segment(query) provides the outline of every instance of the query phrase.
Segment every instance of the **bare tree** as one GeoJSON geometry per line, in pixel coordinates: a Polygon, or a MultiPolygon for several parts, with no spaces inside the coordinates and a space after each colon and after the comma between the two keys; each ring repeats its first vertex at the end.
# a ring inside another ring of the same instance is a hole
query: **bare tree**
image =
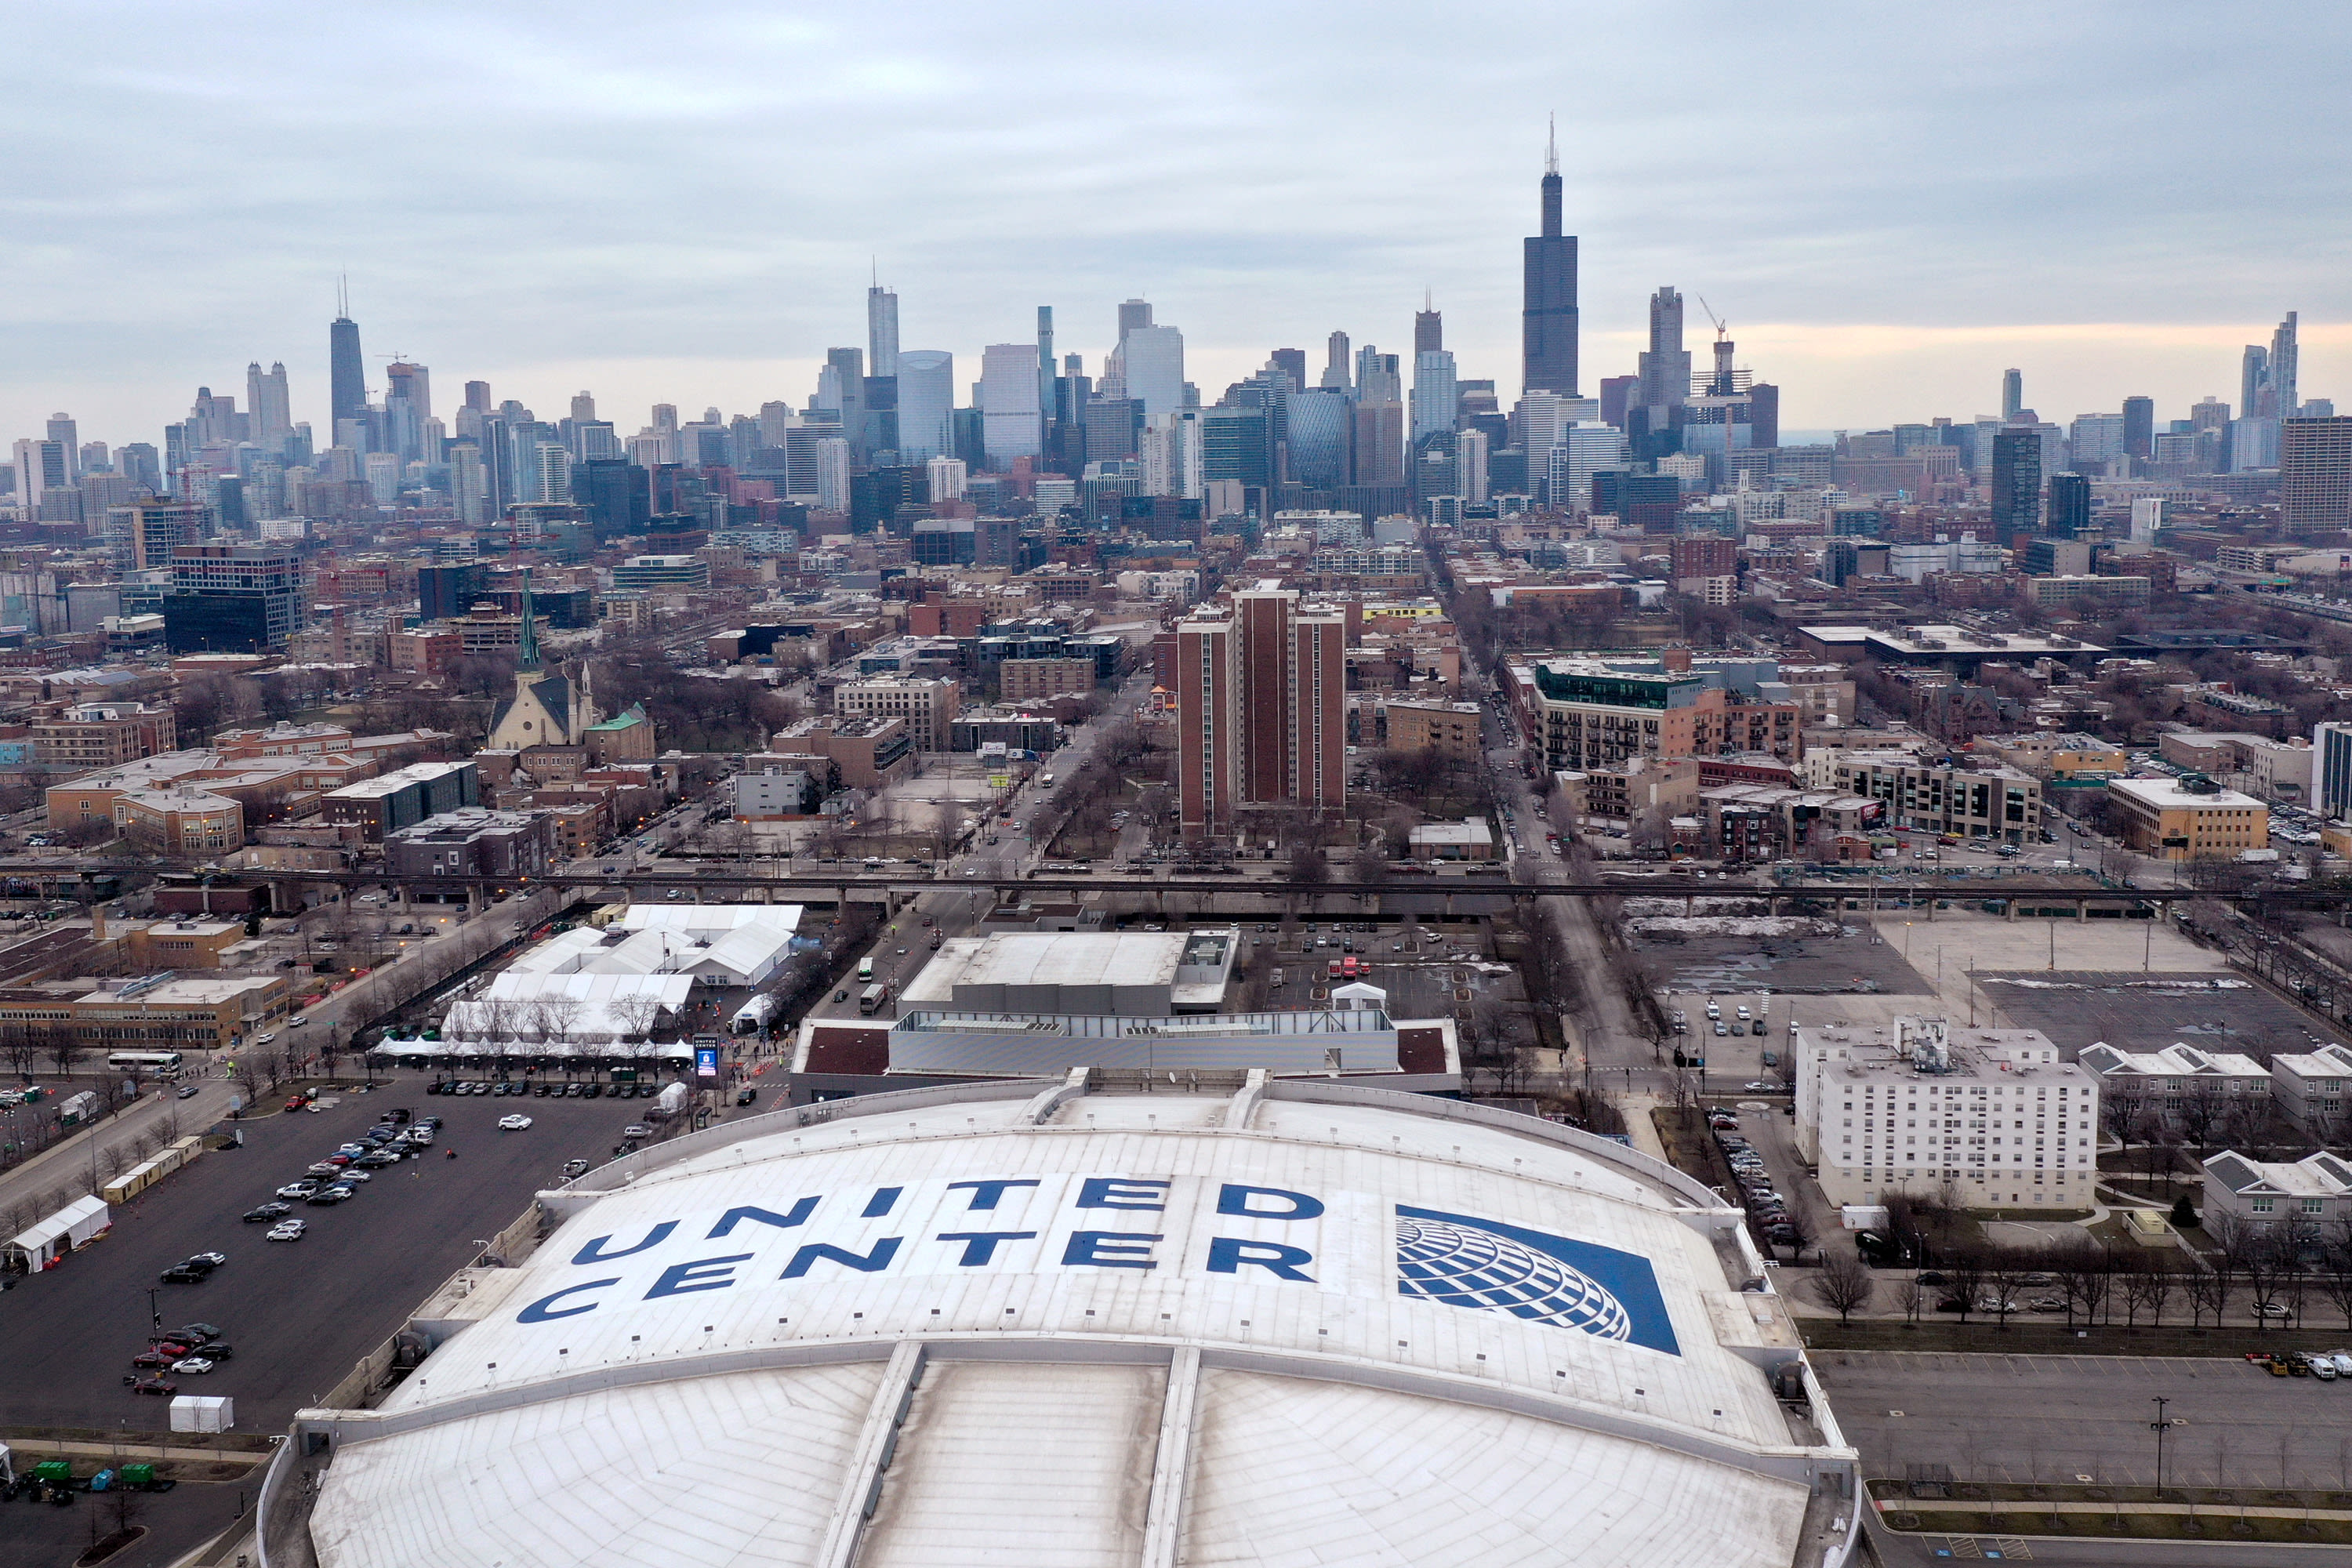
{"type": "MultiPolygon", "coordinates": [[[[2248,1234],[2236,1244],[2234,1259],[2238,1272],[2251,1294],[2258,1327],[2266,1331],[2275,1317],[2282,1315],[2279,1299],[2293,1267],[2293,1245],[2270,1229],[2256,1230],[2247,1226],[2248,1234]]],[[[2225,1232],[2237,1216],[2222,1215],[2225,1232]]],[[[2223,1240],[2225,1252],[2231,1247],[2231,1240],[2223,1240]]]]}
{"type": "Polygon", "coordinates": [[[1906,1321],[1915,1324],[1919,1321],[1927,1299],[1927,1291],[1916,1278],[1905,1278],[1896,1284],[1894,1292],[1895,1302],[1904,1314],[1906,1321]]]}
{"type": "Polygon", "coordinates": [[[2084,1323],[2096,1325],[2113,1289],[2115,1259],[2107,1251],[2087,1237],[2054,1249],[2049,1266],[2059,1280],[2066,1305],[2067,1323],[2073,1327],[2079,1310],[2084,1323]]]}
{"type": "Polygon", "coordinates": [[[1964,1325],[1978,1306],[1979,1295],[1986,1279],[1987,1260],[1982,1248],[1973,1246],[1964,1246],[1948,1250],[1944,1268],[1949,1281],[1952,1294],[1958,1300],[1959,1320],[1964,1325]]]}
{"type": "Polygon", "coordinates": [[[2221,1123],[2226,1108],[2220,1083],[2212,1079],[2198,1079],[2189,1083],[2180,1098],[2179,1123],[2190,1144],[2200,1151],[2211,1147],[2215,1132],[2221,1123]]]}
{"type": "Polygon", "coordinates": [[[76,1067],[87,1053],[81,1044],[68,1026],[53,1026],[47,1039],[47,1054],[59,1076],[71,1076],[76,1067]]]}
{"type": "Polygon", "coordinates": [[[582,998],[560,994],[542,997],[534,1004],[535,1020],[543,1041],[568,1047],[577,1029],[585,1005],[582,998]]]}
{"type": "Polygon", "coordinates": [[[2032,1271],[2029,1257],[2006,1247],[1988,1249],[1985,1267],[1985,1281],[2000,1326],[2005,1328],[2008,1317],[2016,1310],[2015,1293],[2021,1286],[2023,1274],[2032,1271]]]}
{"type": "Polygon", "coordinates": [[[1847,1325],[1853,1310],[1867,1309],[1876,1293],[1876,1279],[1856,1256],[1840,1249],[1826,1253],[1816,1274],[1810,1282],[1813,1293],[1823,1305],[1839,1313],[1842,1326],[1847,1325]]]}

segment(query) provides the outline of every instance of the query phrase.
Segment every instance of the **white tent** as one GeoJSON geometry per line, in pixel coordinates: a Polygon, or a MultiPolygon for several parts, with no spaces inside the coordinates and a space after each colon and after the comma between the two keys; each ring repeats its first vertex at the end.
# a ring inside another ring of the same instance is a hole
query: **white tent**
{"type": "Polygon", "coordinates": [[[110,1215],[108,1205],[95,1194],[79,1199],[7,1241],[4,1250],[19,1256],[24,1268],[39,1270],[110,1227],[110,1215]]]}
{"type": "Polygon", "coordinates": [[[493,1039],[545,1042],[551,1048],[566,1045],[607,1045],[643,1037],[662,1014],[675,1016],[684,1008],[692,992],[693,977],[683,973],[520,973],[510,970],[495,976],[480,996],[453,1004],[443,1025],[444,1035],[453,1039],[493,1039]],[[631,1011],[634,997],[650,997],[658,1010],[639,1019],[631,1011]],[[569,1009],[569,1016],[555,1016],[558,1007],[569,1009]],[[556,1005],[541,1010],[542,1002],[556,1005]]]}
{"type": "Polygon", "coordinates": [[[633,907],[620,919],[602,929],[582,927],[555,936],[517,957],[507,973],[676,974],[722,985],[757,985],[771,978],[791,954],[802,907],[778,904],[726,906],[633,907]]]}

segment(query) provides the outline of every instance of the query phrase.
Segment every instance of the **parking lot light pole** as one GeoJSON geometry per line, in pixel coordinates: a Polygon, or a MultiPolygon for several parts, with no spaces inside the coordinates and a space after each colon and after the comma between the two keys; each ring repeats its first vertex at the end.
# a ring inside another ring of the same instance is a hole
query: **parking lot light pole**
{"type": "Polygon", "coordinates": [[[2157,1407],[2158,1418],[2149,1424],[2156,1436],[2157,1467],[2157,1487],[2159,1498],[2164,1488],[2164,1440],[2167,1431],[2179,1423],[2166,1418],[2165,1411],[2169,1400],[2163,1396],[2155,1396],[2153,1402],[2157,1407]]]}
{"type": "Polygon", "coordinates": [[[154,1329],[160,1335],[162,1325],[162,1319],[158,1303],[159,1289],[151,1288],[146,1291],[150,1298],[151,1318],[154,1329]]]}

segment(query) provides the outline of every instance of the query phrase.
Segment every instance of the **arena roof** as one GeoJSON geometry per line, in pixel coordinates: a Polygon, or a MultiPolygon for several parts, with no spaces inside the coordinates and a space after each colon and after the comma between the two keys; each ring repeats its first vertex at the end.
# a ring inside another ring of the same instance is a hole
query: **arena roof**
{"type": "Polygon", "coordinates": [[[580,1565],[1101,1563],[1727,1565],[1842,1563],[1854,1534],[1853,1467],[1734,1210],[1697,1184],[1623,1147],[1542,1121],[1433,1098],[1249,1078],[1221,1084],[1093,1072],[1067,1079],[921,1089],[790,1110],[662,1144],[543,1196],[562,1225],[519,1266],[474,1271],[412,1325],[436,1348],[375,1412],[305,1412],[271,1471],[272,1562],[300,1550],[273,1510],[316,1485],[307,1528],[321,1568],[580,1565]]]}

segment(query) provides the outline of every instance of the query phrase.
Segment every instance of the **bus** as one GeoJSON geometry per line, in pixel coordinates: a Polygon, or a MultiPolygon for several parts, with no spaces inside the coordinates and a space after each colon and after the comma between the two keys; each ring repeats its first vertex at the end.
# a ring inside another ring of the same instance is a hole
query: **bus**
{"type": "Polygon", "coordinates": [[[857,971],[857,979],[861,984],[871,982],[874,976],[875,960],[870,954],[860,959],[857,971]]]}
{"type": "Polygon", "coordinates": [[[124,1050],[110,1053],[108,1058],[109,1069],[120,1071],[141,1071],[152,1073],[176,1073],[183,1067],[183,1055],[177,1051],[155,1051],[124,1050]]]}
{"type": "Polygon", "coordinates": [[[875,983],[865,987],[859,996],[859,1010],[862,1015],[871,1015],[878,1011],[887,1004],[891,989],[887,983],[875,983]]]}

